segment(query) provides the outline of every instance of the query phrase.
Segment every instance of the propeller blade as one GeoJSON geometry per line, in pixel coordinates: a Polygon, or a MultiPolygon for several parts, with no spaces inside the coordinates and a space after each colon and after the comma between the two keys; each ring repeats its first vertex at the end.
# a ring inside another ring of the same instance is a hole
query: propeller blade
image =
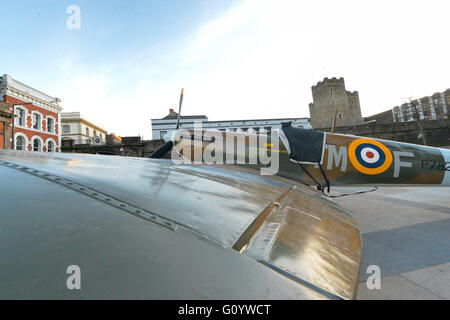
{"type": "MultiPolygon", "coordinates": [[[[170,152],[174,145],[173,141],[167,141],[157,150],[152,154],[150,158],[161,158],[165,156],[168,152],[170,152]]],[[[180,97],[179,106],[179,113],[178,111],[176,130],[178,130],[180,126],[180,120],[182,104],[183,102],[184,88],[182,88],[180,97]]]]}
{"type": "Polygon", "coordinates": [[[170,152],[173,146],[173,142],[171,141],[167,141],[167,142],[163,144],[160,148],[153,153],[150,158],[153,158],[158,159],[163,157],[169,152],[170,152]]]}
{"type": "Polygon", "coordinates": [[[180,97],[179,106],[179,110],[177,120],[177,124],[176,128],[178,131],[180,124],[181,110],[183,99],[184,92],[184,88],[182,88],[180,97]]]}

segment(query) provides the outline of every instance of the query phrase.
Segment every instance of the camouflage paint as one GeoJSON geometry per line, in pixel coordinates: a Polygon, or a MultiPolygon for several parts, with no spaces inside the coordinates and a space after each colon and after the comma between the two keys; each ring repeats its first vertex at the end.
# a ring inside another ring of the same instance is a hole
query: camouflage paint
{"type": "MultiPolygon", "coordinates": [[[[328,179],[332,185],[432,185],[450,186],[450,150],[385,140],[368,138],[348,135],[326,133],[323,159],[321,164],[328,179]]],[[[295,161],[289,158],[289,153],[278,130],[274,130],[272,137],[267,137],[267,143],[263,143],[263,149],[269,153],[276,151],[279,155],[279,168],[278,175],[307,184],[314,185],[315,183],[300,167],[295,161]],[[271,138],[278,139],[279,149],[271,149],[272,142],[271,138]]],[[[249,139],[261,139],[262,135],[209,131],[196,132],[196,138],[202,140],[201,136],[222,135],[224,156],[223,163],[230,163],[225,161],[226,149],[226,139],[245,139],[245,150],[239,150],[245,154],[245,165],[256,168],[263,166],[262,164],[249,162],[249,139]]],[[[319,182],[324,182],[324,178],[317,165],[304,163],[303,167],[319,182]]],[[[195,148],[202,148],[196,152],[200,155],[211,142],[207,141],[197,141],[197,146],[192,146],[192,156],[195,148]]],[[[234,146],[234,153],[238,147],[234,146]]],[[[175,143],[177,149],[179,144],[175,143]]],[[[244,164],[240,162],[234,164],[244,164]]]]}

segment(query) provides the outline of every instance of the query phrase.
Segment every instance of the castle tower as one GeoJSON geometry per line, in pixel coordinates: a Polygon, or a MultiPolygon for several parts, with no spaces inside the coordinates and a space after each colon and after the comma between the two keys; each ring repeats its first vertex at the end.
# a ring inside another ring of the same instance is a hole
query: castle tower
{"type": "Polygon", "coordinates": [[[325,78],[312,87],[313,103],[309,104],[311,123],[313,129],[331,128],[334,118],[335,110],[337,110],[336,123],[336,127],[361,124],[363,121],[361,114],[359,95],[357,91],[351,92],[346,90],[345,85],[344,78],[325,78]]]}

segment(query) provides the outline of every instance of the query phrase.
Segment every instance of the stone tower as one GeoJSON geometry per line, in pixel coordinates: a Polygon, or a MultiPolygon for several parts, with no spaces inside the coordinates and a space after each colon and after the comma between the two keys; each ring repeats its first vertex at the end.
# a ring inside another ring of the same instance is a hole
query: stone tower
{"type": "Polygon", "coordinates": [[[357,91],[351,92],[346,90],[344,80],[344,78],[326,78],[322,81],[318,82],[315,86],[312,86],[313,103],[309,104],[311,123],[313,129],[331,128],[335,112],[337,109],[336,122],[336,127],[361,124],[363,121],[361,114],[359,95],[357,91]]]}

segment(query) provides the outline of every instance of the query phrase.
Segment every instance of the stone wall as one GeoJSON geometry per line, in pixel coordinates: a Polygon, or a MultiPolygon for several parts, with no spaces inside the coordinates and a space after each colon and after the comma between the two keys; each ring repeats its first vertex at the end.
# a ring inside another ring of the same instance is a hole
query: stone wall
{"type": "MultiPolygon", "coordinates": [[[[380,124],[381,123],[369,124],[365,124],[357,126],[336,127],[335,133],[351,134],[359,136],[369,137],[416,144],[423,144],[422,140],[420,136],[420,131],[417,122],[404,122],[402,123],[380,124]]],[[[450,126],[448,121],[444,120],[435,120],[431,121],[423,121],[422,124],[427,140],[429,146],[450,146],[450,126]]],[[[330,131],[329,127],[328,129],[320,129],[323,131],[330,131]]]]}
{"type": "Polygon", "coordinates": [[[132,144],[101,145],[76,145],[72,146],[68,145],[63,145],[62,152],[71,153],[101,154],[106,155],[114,155],[136,157],[140,157],[149,158],[164,142],[164,140],[147,140],[132,144]]]}
{"type": "Polygon", "coordinates": [[[367,122],[371,121],[376,120],[376,123],[381,124],[389,124],[394,122],[393,114],[392,110],[388,110],[368,117],[364,117],[364,121],[367,122]]]}

